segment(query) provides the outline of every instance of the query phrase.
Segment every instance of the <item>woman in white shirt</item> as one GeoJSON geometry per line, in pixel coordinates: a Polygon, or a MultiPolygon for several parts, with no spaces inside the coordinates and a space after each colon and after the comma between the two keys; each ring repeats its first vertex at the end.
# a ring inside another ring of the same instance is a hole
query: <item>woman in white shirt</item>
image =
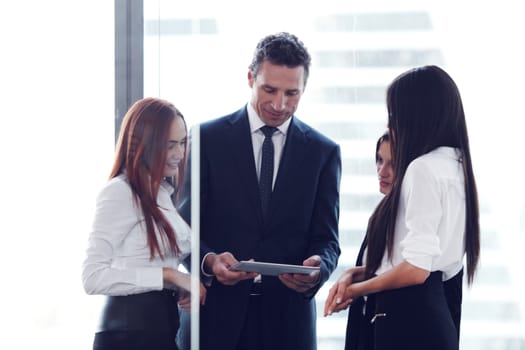
{"type": "Polygon", "coordinates": [[[387,91],[388,122],[393,152],[395,178],[391,191],[378,205],[369,221],[365,265],[354,274],[342,276],[330,291],[325,306],[325,314],[340,311],[360,296],[376,294],[372,322],[375,349],[459,349],[456,325],[445,294],[444,283],[461,272],[465,255],[467,280],[471,285],[478,264],[480,247],[478,198],[473,172],[465,117],[458,88],[449,75],[437,66],[426,66],[407,71],[392,81],[387,91]]]}
{"type": "MultiPolygon", "coordinates": [[[[116,156],[109,180],[97,197],[95,214],[82,275],[84,287],[87,293],[107,295],[99,329],[95,335],[93,349],[176,349],[175,339],[179,325],[178,308],[189,309],[190,275],[178,270],[179,264],[190,252],[190,229],[175,209],[172,199],[185,171],[187,136],[186,124],[181,113],[169,102],[154,98],[146,98],[136,102],[129,110],[123,120],[117,145],[116,156]]],[[[204,304],[205,290],[201,285],[200,300],[204,304]]]]}

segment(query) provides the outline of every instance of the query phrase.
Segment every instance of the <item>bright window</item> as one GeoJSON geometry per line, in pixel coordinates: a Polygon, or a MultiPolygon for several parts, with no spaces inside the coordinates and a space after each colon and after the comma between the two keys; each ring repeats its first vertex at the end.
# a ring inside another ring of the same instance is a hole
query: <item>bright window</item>
{"type": "MultiPolygon", "coordinates": [[[[345,267],[353,265],[370,214],[380,198],[375,174],[374,153],[375,142],[386,127],[385,87],[394,77],[411,67],[434,63],[446,69],[457,82],[464,100],[481,203],[482,246],[481,269],[472,289],[464,289],[461,349],[523,349],[525,345],[525,315],[522,297],[524,279],[519,267],[519,250],[523,245],[524,225],[523,189],[516,185],[523,168],[515,153],[521,148],[518,142],[525,119],[518,102],[525,72],[521,63],[525,53],[518,41],[521,23],[512,1],[476,4],[447,1],[369,1],[357,2],[325,1],[318,3],[271,1],[260,3],[225,1],[210,1],[185,2],[159,1],[145,5],[145,94],[164,97],[177,104],[191,124],[230,113],[248,101],[247,67],[256,44],[265,35],[279,31],[288,31],[295,34],[305,43],[313,57],[310,79],[296,115],[340,143],[342,148],[343,170],[341,201],[340,236],[343,251],[335,279],[345,267]],[[502,174],[514,174],[517,181],[503,180],[502,174]]],[[[336,316],[318,319],[319,349],[342,348],[346,324],[346,312],[336,316]]],[[[317,295],[319,316],[329,288],[334,281],[330,280],[317,295]]]]}
{"type": "MultiPolygon", "coordinates": [[[[525,117],[522,104],[525,75],[524,23],[519,1],[501,0],[496,2],[436,1],[276,1],[194,1],[146,0],[144,10],[144,94],[173,100],[192,124],[234,111],[248,100],[250,91],[245,76],[256,42],[268,33],[285,30],[297,34],[308,47],[314,58],[310,79],[297,116],[341,143],[345,176],[342,180],[340,233],[343,252],[339,269],[352,265],[369,215],[379,197],[374,173],[373,144],[385,127],[384,88],[391,79],[409,67],[429,63],[441,64],[457,81],[465,104],[481,201],[483,234],[481,268],[472,290],[465,289],[462,330],[462,349],[520,350],[525,348],[525,282],[521,252],[525,244],[525,189],[520,180],[525,168],[521,152],[525,117]]],[[[95,197],[108,176],[114,152],[115,20],[114,1],[27,0],[0,2],[0,30],[2,34],[2,54],[0,58],[0,90],[2,98],[0,153],[2,164],[0,190],[2,232],[0,322],[0,349],[91,349],[101,298],[84,294],[81,282],[81,267],[94,210],[95,197]]],[[[346,314],[318,319],[319,350],[341,348],[346,324],[346,314]]],[[[316,298],[322,306],[330,280],[316,298]]]]}

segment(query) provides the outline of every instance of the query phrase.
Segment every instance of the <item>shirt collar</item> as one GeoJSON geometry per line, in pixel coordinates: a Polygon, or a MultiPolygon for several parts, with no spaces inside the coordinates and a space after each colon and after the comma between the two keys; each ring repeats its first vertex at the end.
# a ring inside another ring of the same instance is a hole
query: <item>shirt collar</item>
{"type": "MultiPolygon", "coordinates": [[[[256,132],[263,126],[265,125],[264,123],[259,117],[256,111],[251,104],[252,103],[248,103],[247,106],[247,110],[250,127],[250,130],[252,134],[256,132]]],[[[286,136],[288,128],[289,128],[293,115],[292,117],[285,121],[284,123],[277,127],[277,128],[282,134],[286,136]]]]}
{"type": "Polygon", "coordinates": [[[169,195],[172,195],[174,193],[175,189],[171,183],[164,178],[161,182],[160,187],[161,188],[167,191],[169,195]]]}

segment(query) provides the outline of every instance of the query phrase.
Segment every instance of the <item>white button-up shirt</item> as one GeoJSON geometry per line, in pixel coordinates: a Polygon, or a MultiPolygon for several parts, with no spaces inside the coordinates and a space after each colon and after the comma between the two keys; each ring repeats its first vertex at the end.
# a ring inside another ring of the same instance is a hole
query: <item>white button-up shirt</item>
{"type": "Polygon", "coordinates": [[[176,255],[169,250],[168,243],[164,244],[162,238],[156,234],[164,256],[164,261],[155,255],[154,259],[150,260],[150,250],[147,244],[147,233],[142,212],[134,198],[126,176],[122,175],[109,180],[97,197],[95,217],[89,239],[87,254],[83,264],[83,282],[85,290],[89,294],[120,295],[134,294],[176,287],[164,285],[162,267],[177,269],[181,260],[189,254],[191,232],[189,227],[176,210],[169,196],[173,193],[173,188],[167,181],[161,184],[158,195],[157,202],[162,212],[174,229],[180,253],[176,255]]]}
{"type": "Polygon", "coordinates": [[[377,274],[383,273],[402,262],[406,261],[415,266],[430,271],[444,271],[443,280],[451,278],[462,268],[465,248],[465,235],[466,213],[465,195],[463,170],[459,152],[455,149],[450,147],[441,147],[414,160],[408,167],[403,180],[396,222],[393,252],[393,258],[391,262],[387,259],[386,252],[377,274]]]}

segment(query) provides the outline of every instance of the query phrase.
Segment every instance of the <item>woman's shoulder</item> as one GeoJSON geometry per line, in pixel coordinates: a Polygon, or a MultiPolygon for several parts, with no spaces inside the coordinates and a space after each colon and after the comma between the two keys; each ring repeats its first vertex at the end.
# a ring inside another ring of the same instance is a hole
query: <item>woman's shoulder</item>
{"type": "Polygon", "coordinates": [[[132,195],[132,191],[127,177],[123,174],[122,174],[110,179],[102,188],[99,194],[99,199],[103,198],[112,197],[120,197],[125,198],[132,195]]]}
{"type": "Polygon", "coordinates": [[[430,167],[441,166],[445,163],[454,162],[458,162],[460,158],[460,152],[456,148],[450,147],[439,147],[415,159],[410,163],[409,167],[421,168],[430,167]]]}
{"type": "Polygon", "coordinates": [[[457,149],[450,147],[440,147],[417,158],[410,163],[404,176],[410,179],[432,179],[435,181],[439,181],[439,179],[455,177],[460,176],[461,169],[460,154],[457,149]]]}

